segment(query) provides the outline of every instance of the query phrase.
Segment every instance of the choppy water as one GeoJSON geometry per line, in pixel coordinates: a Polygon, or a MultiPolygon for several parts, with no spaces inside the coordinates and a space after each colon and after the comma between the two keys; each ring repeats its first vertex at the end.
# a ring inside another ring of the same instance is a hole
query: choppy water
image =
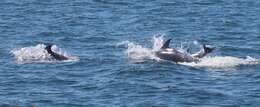
{"type": "Polygon", "coordinates": [[[0,106],[7,107],[11,106],[62,107],[84,107],[103,106],[114,107],[129,106],[146,107],[157,106],[163,107],[204,106],[233,106],[256,107],[260,105],[260,66],[259,62],[260,56],[260,1],[256,0],[136,0],[121,1],[117,0],[44,0],[1,0],[0,6],[0,106]],[[173,38],[172,47],[184,49],[185,47],[199,48],[193,43],[207,43],[216,47],[215,51],[198,63],[186,63],[176,64],[158,59],[151,52],[159,47],[163,39],[173,38]],[[49,43],[57,44],[54,50],[72,58],[68,61],[54,61],[43,49],[49,43]]]}

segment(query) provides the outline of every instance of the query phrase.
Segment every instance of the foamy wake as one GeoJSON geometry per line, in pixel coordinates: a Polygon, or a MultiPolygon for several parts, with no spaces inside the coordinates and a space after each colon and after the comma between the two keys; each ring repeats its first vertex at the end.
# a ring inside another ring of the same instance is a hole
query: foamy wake
{"type": "MultiPolygon", "coordinates": [[[[17,63],[21,64],[28,63],[40,63],[47,62],[45,63],[57,62],[57,60],[55,60],[49,55],[45,49],[46,45],[42,44],[39,44],[35,46],[24,47],[19,49],[14,49],[9,53],[13,54],[15,59],[17,63]]],[[[55,45],[52,48],[52,50],[56,52],[65,56],[69,57],[69,60],[63,61],[64,62],[68,62],[80,60],[76,57],[73,57],[69,55],[65,52],[60,49],[55,45]]]]}
{"type": "Polygon", "coordinates": [[[244,65],[252,65],[259,64],[259,60],[256,59],[249,56],[248,56],[245,58],[240,58],[229,56],[216,56],[212,57],[205,57],[199,60],[201,61],[197,63],[194,62],[190,63],[181,63],[179,64],[195,67],[200,67],[217,68],[228,68],[244,65]]]}
{"type": "MultiPolygon", "coordinates": [[[[253,58],[249,56],[248,56],[245,58],[241,58],[229,56],[209,56],[207,57],[201,58],[199,62],[195,63],[196,62],[186,63],[179,63],[179,64],[188,66],[197,67],[217,68],[229,68],[244,65],[252,65],[259,64],[260,62],[260,60],[258,59],[253,58]]],[[[163,44],[163,36],[159,36],[159,37],[154,36],[152,40],[153,47],[151,48],[147,48],[140,45],[136,43],[127,41],[124,41],[118,44],[119,45],[123,45],[127,48],[125,52],[130,59],[139,60],[139,61],[143,61],[147,59],[150,59],[158,61],[163,61],[159,59],[161,58],[156,57],[154,53],[154,51],[158,50],[163,44]]],[[[186,50],[179,47],[175,47],[176,49],[180,49],[180,51],[186,50]]],[[[195,43],[197,42],[192,41],[195,43]]]]}

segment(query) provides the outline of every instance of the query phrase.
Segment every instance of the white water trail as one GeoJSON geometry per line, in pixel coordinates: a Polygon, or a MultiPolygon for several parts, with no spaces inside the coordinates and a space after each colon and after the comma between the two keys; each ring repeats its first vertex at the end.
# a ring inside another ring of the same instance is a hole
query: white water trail
{"type": "Polygon", "coordinates": [[[198,63],[193,62],[189,63],[180,63],[180,64],[188,66],[197,67],[215,68],[230,68],[239,66],[244,65],[252,65],[259,64],[259,60],[251,57],[249,56],[246,57],[248,58],[241,58],[229,56],[211,56],[213,57],[207,56],[209,57],[205,57],[201,59],[200,60],[198,63]]]}
{"type": "MultiPolygon", "coordinates": [[[[31,63],[40,63],[47,62],[45,63],[57,62],[57,60],[54,60],[48,53],[45,49],[46,45],[43,44],[39,44],[35,46],[24,47],[19,49],[14,49],[9,53],[13,54],[13,55],[15,59],[18,64],[31,63]]],[[[52,50],[62,55],[69,57],[69,60],[63,61],[66,62],[75,61],[80,60],[76,57],[72,57],[68,55],[67,56],[67,52],[63,51],[55,45],[52,48],[52,50]]]]}
{"type": "MultiPolygon", "coordinates": [[[[230,68],[239,66],[244,65],[252,65],[259,64],[260,62],[260,60],[258,59],[253,58],[249,56],[248,56],[245,58],[241,58],[230,56],[206,56],[208,57],[201,58],[199,62],[195,63],[196,62],[186,63],[188,62],[180,63],[179,64],[187,66],[195,67],[202,68],[200,67],[213,68],[230,68]]],[[[164,42],[164,37],[162,36],[154,36],[152,39],[153,48],[147,48],[140,45],[136,43],[128,41],[124,41],[118,44],[119,45],[126,45],[126,49],[127,48],[125,52],[130,59],[138,60],[142,61],[146,59],[150,59],[158,61],[161,61],[161,59],[155,56],[154,52],[160,49],[164,42]]],[[[182,52],[186,52],[185,49],[184,49],[176,47],[174,48],[177,49],[182,52]]],[[[194,45],[198,45],[198,43],[193,41],[190,42],[194,42],[194,45]]]]}

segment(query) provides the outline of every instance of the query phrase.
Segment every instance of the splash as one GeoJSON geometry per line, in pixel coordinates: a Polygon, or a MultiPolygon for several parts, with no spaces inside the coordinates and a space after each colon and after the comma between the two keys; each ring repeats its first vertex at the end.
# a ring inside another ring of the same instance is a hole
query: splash
{"type": "MultiPolygon", "coordinates": [[[[21,64],[28,63],[37,63],[50,62],[48,63],[54,62],[58,62],[52,58],[47,52],[45,49],[46,46],[43,44],[39,44],[35,46],[24,47],[19,49],[14,49],[9,53],[13,54],[15,59],[17,63],[21,64]]],[[[67,54],[68,53],[63,51],[55,45],[52,48],[52,50],[58,53],[69,57],[69,60],[64,61],[67,62],[80,60],[76,57],[72,57],[67,54]]]]}
{"type": "Polygon", "coordinates": [[[130,59],[132,59],[142,61],[146,59],[152,59],[159,60],[159,58],[158,58],[153,54],[153,50],[148,48],[146,48],[138,44],[131,42],[125,42],[125,41],[119,44],[124,45],[126,45],[127,49],[125,52],[130,59]]]}
{"type": "Polygon", "coordinates": [[[158,49],[159,49],[160,46],[162,46],[162,39],[163,41],[162,37],[156,38],[158,37],[154,37],[153,40],[153,42],[154,44],[152,49],[148,48],[142,46],[137,43],[132,42],[128,41],[124,41],[117,44],[117,46],[126,46],[127,49],[126,49],[125,53],[127,54],[128,58],[135,60],[143,61],[147,59],[160,60],[159,58],[155,56],[154,51],[158,49]]]}
{"type": "Polygon", "coordinates": [[[151,50],[156,51],[157,51],[163,46],[164,40],[164,36],[163,35],[161,36],[153,36],[152,41],[153,45],[153,49],[151,50]]]}
{"type": "MultiPolygon", "coordinates": [[[[187,66],[196,67],[217,68],[230,68],[242,65],[252,65],[259,64],[260,62],[258,59],[253,58],[249,56],[246,57],[248,58],[241,58],[229,56],[209,56],[200,59],[200,62],[194,63],[196,62],[186,63],[188,62],[183,63],[179,63],[179,64],[187,66]]],[[[154,55],[154,52],[160,49],[164,42],[164,36],[153,36],[152,40],[153,47],[151,48],[147,48],[140,45],[136,43],[128,41],[124,41],[118,44],[121,45],[126,45],[126,49],[127,48],[125,52],[130,59],[138,60],[142,61],[146,59],[150,59],[158,61],[164,61],[154,55]]],[[[181,45],[179,45],[182,47],[173,47],[176,49],[182,52],[186,52],[186,49],[184,49],[185,45],[184,47],[182,43],[181,45]]],[[[192,42],[194,46],[199,46],[199,43],[196,41],[191,41],[191,44],[192,42]]],[[[192,47],[187,47],[190,48],[194,48],[192,47]]],[[[190,46],[189,42],[188,45],[190,46]]]]}

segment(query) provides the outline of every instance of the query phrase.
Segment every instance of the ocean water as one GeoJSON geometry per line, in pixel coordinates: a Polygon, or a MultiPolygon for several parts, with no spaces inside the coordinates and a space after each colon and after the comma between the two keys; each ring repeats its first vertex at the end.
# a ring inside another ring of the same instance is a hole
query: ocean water
{"type": "Polygon", "coordinates": [[[260,54],[260,1],[256,0],[0,0],[0,107],[7,107],[131,107],[240,107],[258,107],[260,103],[260,54]],[[165,40],[171,38],[172,40],[171,47],[182,50],[189,48],[194,52],[198,50],[201,44],[210,44],[217,49],[197,63],[181,63],[177,64],[162,60],[153,55],[153,51],[159,48],[165,40]],[[53,48],[56,52],[71,57],[69,61],[54,61],[43,48],[50,43],[56,44],[53,48]]]}

